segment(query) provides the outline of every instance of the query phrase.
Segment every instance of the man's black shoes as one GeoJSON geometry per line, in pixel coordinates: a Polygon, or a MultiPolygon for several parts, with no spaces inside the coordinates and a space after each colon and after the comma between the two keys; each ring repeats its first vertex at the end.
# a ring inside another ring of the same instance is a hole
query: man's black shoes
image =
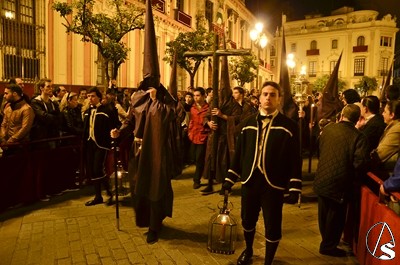
{"type": "Polygon", "coordinates": [[[237,261],[237,265],[246,265],[251,264],[251,260],[253,255],[253,251],[248,249],[245,249],[239,257],[237,261]]]}
{"type": "Polygon", "coordinates": [[[93,206],[98,204],[102,204],[103,202],[103,198],[94,198],[94,199],[85,203],[85,206],[93,206]]]}
{"type": "Polygon", "coordinates": [[[157,242],[158,240],[158,234],[157,232],[150,229],[149,230],[147,234],[146,242],[149,244],[153,244],[157,242]]]}
{"type": "Polygon", "coordinates": [[[208,195],[213,193],[214,191],[213,192],[213,187],[211,186],[207,186],[206,188],[200,191],[202,194],[203,195],[208,195]]]}
{"type": "Polygon", "coordinates": [[[200,183],[196,183],[196,181],[193,185],[193,189],[198,189],[202,186],[201,185],[200,183]]]}
{"type": "Polygon", "coordinates": [[[347,252],[345,250],[337,248],[333,248],[335,249],[324,250],[320,249],[319,252],[320,254],[329,256],[338,257],[345,257],[347,256],[347,252]]]}

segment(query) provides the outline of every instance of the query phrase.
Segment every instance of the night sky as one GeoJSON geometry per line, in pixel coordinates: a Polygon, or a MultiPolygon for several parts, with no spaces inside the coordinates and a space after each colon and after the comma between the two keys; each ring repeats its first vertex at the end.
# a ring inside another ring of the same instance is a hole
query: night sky
{"type": "Polygon", "coordinates": [[[275,32],[276,27],[281,24],[281,18],[282,12],[286,15],[288,21],[303,19],[305,14],[317,13],[321,13],[324,15],[329,15],[331,11],[344,6],[354,7],[357,10],[367,9],[370,10],[375,10],[379,12],[378,20],[384,15],[389,13],[396,16],[398,18],[397,22],[397,26],[400,26],[400,0],[246,0],[246,5],[259,20],[261,20],[271,33],[275,32]]]}

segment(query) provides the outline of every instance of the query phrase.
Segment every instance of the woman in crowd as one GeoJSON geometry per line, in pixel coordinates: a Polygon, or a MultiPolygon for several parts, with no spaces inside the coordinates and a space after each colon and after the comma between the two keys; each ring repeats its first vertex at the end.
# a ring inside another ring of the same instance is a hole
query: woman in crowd
{"type": "Polygon", "coordinates": [[[81,114],[81,110],[79,106],[78,99],[78,94],[74,92],[70,92],[65,94],[60,104],[60,108],[62,115],[62,135],[81,135],[83,131],[83,122],[81,114]]]}

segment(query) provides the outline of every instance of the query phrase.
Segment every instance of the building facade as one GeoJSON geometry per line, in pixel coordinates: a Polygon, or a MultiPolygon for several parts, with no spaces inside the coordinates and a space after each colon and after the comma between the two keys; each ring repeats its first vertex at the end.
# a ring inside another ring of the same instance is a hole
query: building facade
{"type": "MultiPolygon", "coordinates": [[[[396,23],[396,18],[388,14],[378,19],[378,11],[368,10],[354,11],[354,8],[344,7],[332,12],[330,16],[323,17],[319,15],[307,16],[305,20],[287,21],[284,15],[282,21],[286,38],[286,52],[294,55],[295,66],[289,70],[294,76],[298,75],[303,66],[306,70],[306,77],[311,85],[318,77],[332,72],[341,53],[343,53],[339,71],[339,77],[346,82],[346,88],[352,88],[363,76],[376,77],[379,85],[387,75],[395,56],[395,37],[398,30],[396,23]]],[[[277,57],[272,57],[271,60],[281,60],[277,57]]],[[[279,40],[281,40],[281,33],[277,32],[279,40]]],[[[277,41],[278,46],[281,41],[277,41]]]]}
{"type": "MultiPolygon", "coordinates": [[[[52,9],[53,0],[5,0],[0,2],[0,82],[7,83],[11,77],[23,77],[29,89],[33,89],[33,83],[39,79],[44,77],[52,79],[55,84],[63,85],[72,90],[76,90],[83,86],[93,86],[101,84],[103,76],[99,55],[96,46],[91,43],[81,41],[82,36],[74,34],[67,34],[63,24],[63,19],[57,12],[52,9]]],[[[201,15],[205,17],[211,29],[225,35],[228,43],[229,48],[252,48],[257,55],[256,48],[252,47],[249,32],[257,20],[245,6],[244,0],[153,0],[156,34],[162,84],[168,84],[171,70],[169,66],[163,59],[165,55],[166,43],[174,39],[179,33],[195,30],[195,17],[201,15]]],[[[142,78],[144,30],[136,30],[127,34],[123,40],[130,49],[127,61],[120,66],[117,82],[119,87],[137,87],[142,78]]],[[[260,54],[259,82],[273,78],[269,63],[269,47],[267,46],[260,54]]],[[[211,85],[209,81],[209,64],[206,59],[198,71],[195,80],[195,86],[207,87],[211,85]]],[[[182,69],[178,69],[178,88],[183,91],[189,84],[189,75],[182,69]]],[[[97,0],[93,11],[106,13],[110,12],[106,0],[97,0]]],[[[127,0],[124,2],[144,7],[144,0],[127,0]]],[[[69,4],[73,0],[61,0],[69,4]]],[[[266,33],[269,38],[273,38],[271,34],[266,33]]],[[[255,86],[253,82],[247,87],[255,86]]]]}

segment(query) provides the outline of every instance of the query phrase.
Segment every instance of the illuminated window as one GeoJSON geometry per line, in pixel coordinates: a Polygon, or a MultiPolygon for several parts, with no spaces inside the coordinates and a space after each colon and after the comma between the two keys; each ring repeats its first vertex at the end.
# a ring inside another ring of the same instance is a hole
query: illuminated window
{"type": "Polygon", "coordinates": [[[354,76],[364,76],[365,66],[365,58],[356,58],[354,61],[354,76]]]}
{"type": "Polygon", "coordinates": [[[26,79],[33,79],[40,76],[40,61],[39,57],[44,57],[44,51],[38,51],[39,42],[42,41],[40,46],[44,49],[44,26],[37,23],[35,0],[3,0],[1,7],[1,30],[0,32],[3,46],[0,51],[3,61],[2,70],[4,79],[8,79],[12,77],[22,77],[26,79]]]}
{"type": "Polygon", "coordinates": [[[316,68],[317,62],[315,61],[311,61],[309,62],[308,73],[310,77],[316,77],[317,70],[316,68]]]}

